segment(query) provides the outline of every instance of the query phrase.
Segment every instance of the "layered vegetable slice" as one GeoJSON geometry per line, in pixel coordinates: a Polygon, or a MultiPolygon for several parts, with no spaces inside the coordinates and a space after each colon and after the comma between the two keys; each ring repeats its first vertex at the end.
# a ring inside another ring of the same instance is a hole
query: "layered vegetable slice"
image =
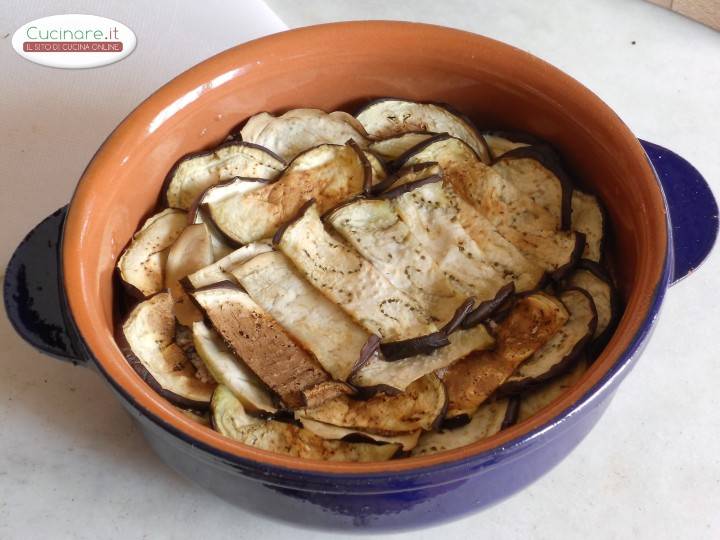
{"type": "Polygon", "coordinates": [[[233,251],[224,257],[205,267],[187,276],[185,281],[190,289],[197,289],[224,281],[229,281],[233,282],[235,279],[231,272],[234,267],[258,255],[272,250],[271,244],[263,242],[256,242],[241,247],[233,251]]]}
{"type": "Polygon", "coordinates": [[[117,264],[119,275],[128,290],[136,296],[148,297],[162,290],[165,284],[165,267],[169,249],[185,228],[187,223],[185,213],[174,209],[166,209],[149,218],[133,236],[131,241],[122,254],[117,264]]]}
{"type": "Polygon", "coordinates": [[[496,434],[502,429],[508,410],[509,400],[505,398],[490,402],[481,406],[473,415],[467,424],[451,429],[447,429],[436,432],[428,432],[424,433],[411,453],[411,457],[432,454],[465,446],[496,434]]]}
{"type": "Polygon", "coordinates": [[[165,284],[174,300],[174,314],[179,323],[189,327],[193,322],[202,320],[202,315],[192,303],[179,282],[188,275],[211,264],[214,258],[210,234],[205,224],[195,224],[186,227],[170,248],[166,264],[165,279],[165,284]]]}
{"type": "Polygon", "coordinates": [[[184,210],[188,210],[199,195],[211,186],[236,177],[244,177],[272,179],[278,176],[285,167],[285,162],[266,148],[246,142],[241,142],[232,140],[222,144],[213,150],[191,154],[181,159],[168,174],[164,195],[168,207],[184,210]]]}
{"type": "Polygon", "coordinates": [[[494,161],[507,152],[514,149],[524,147],[534,143],[535,141],[529,140],[524,136],[509,132],[497,131],[482,132],[482,134],[490,150],[490,153],[494,161]]]}
{"type": "Polygon", "coordinates": [[[169,293],[165,292],[156,295],[138,304],[129,314],[117,333],[117,341],[128,362],[151,388],[176,405],[187,408],[200,409],[207,408],[215,385],[213,381],[203,382],[197,377],[195,368],[174,340],[176,323],[173,314],[173,299],[169,293]]]}
{"type": "Polygon", "coordinates": [[[434,134],[429,132],[408,132],[375,141],[370,144],[368,148],[384,159],[390,161],[396,160],[406,152],[417,145],[434,136],[434,134]]]}
{"type": "Polygon", "coordinates": [[[324,423],[369,433],[394,435],[398,433],[415,431],[419,429],[430,430],[439,423],[445,411],[447,395],[443,383],[433,374],[420,378],[405,389],[403,393],[378,393],[366,400],[360,400],[347,396],[342,396],[327,401],[320,406],[299,411],[298,416],[324,423]]]}
{"type": "Polygon", "coordinates": [[[190,293],[209,319],[213,326],[234,353],[243,360],[250,369],[292,409],[305,405],[304,391],[329,380],[329,376],[312,356],[296,343],[279,324],[244,292],[237,287],[230,284],[222,284],[190,293]]]}
{"type": "Polygon", "coordinates": [[[229,389],[247,410],[272,412],[276,410],[273,395],[265,384],[239,359],[230,351],[220,336],[200,320],[192,325],[192,334],[195,349],[215,380],[229,389]]]}
{"type": "MultiPolygon", "coordinates": [[[[475,168],[482,166],[470,148],[460,140],[446,135],[439,135],[411,150],[401,158],[406,167],[420,167],[423,163],[436,162],[442,172],[444,179],[444,193],[456,223],[460,225],[473,240],[482,253],[483,261],[505,277],[503,281],[512,280],[519,292],[535,288],[542,279],[545,269],[525,255],[516,246],[497,231],[495,225],[461,196],[464,185],[472,183],[471,176],[475,168]]],[[[405,178],[400,178],[390,189],[395,189],[405,178]]]]}
{"type": "Polygon", "coordinates": [[[545,382],[523,393],[520,399],[517,422],[521,422],[533,416],[552,403],[565,393],[577,383],[587,370],[588,364],[586,360],[580,359],[571,370],[566,373],[545,382]]]}
{"type": "Polygon", "coordinates": [[[423,131],[437,133],[448,133],[466,142],[484,162],[490,163],[490,155],[487,145],[482,136],[468,119],[451,110],[447,105],[424,103],[388,98],[372,101],[356,114],[357,118],[371,136],[377,139],[381,139],[409,132],[423,131]]]}
{"type": "Polygon", "coordinates": [[[571,203],[573,191],[572,182],[562,167],[556,154],[547,146],[534,145],[516,148],[501,155],[492,166],[495,171],[555,218],[555,229],[569,229],[571,218],[571,203]]]}
{"type": "Polygon", "coordinates": [[[613,329],[617,314],[617,297],[609,277],[600,266],[591,261],[581,260],[576,270],[568,277],[567,282],[569,286],[583,289],[592,296],[597,315],[597,324],[592,338],[594,342],[604,345],[613,329]]]}
{"type": "Polygon", "coordinates": [[[430,256],[426,255],[423,248],[388,200],[358,199],[340,207],[327,217],[327,221],[366,259],[393,285],[417,301],[421,308],[427,312],[437,321],[447,322],[466,298],[453,288],[450,282],[430,256]]]}
{"type": "Polygon", "coordinates": [[[327,440],[316,435],[310,431],[291,424],[272,420],[264,420],[248,415],[242,404],[231,391],[219,384],[212,398],[212,419],[215,429],[223,435],[253,447],[297,457],[330,461],[384,461],[390,459],[400,448],[400,444],[390,444],[380,445],[327,440]]]}
{"type": "Polygon", "coordinates": [[[304,348],[313,353],[322,366],[334,379],[346,380],[360,356],[362,349],[369,337],[369,333],[354,321],[339,307],[322,294],[299,275],[287,258],[280,252],[269,252],[257,256],[231,271],[233,275],[255,302],[276,319],[304,348]]]}
{"type": "Polygon", "coordinates": [[[598,263],[601,260],[603,251],[603,244],[605,225],[605,217],[604,212],[598,200],[595,196],[576,190],[574,190],[572,200],[572,229],[585,235],[585,245],[582,254],[582,258],[591,260],[598,263]]]}
{"type": "Polygon", "coordinates": [[[470,415],[513,375],[519,365],[547,344],[564,325],[568,319],[568,312],[562,303],[556,298],[543,293],[536,293],[519,299],[507,316],[496,326],[495,335],[497,344],[495,350],[474,352],[452,365],[440,374],[448,392],[449,403],[447,417],[470,415]]]}
{"type": "Polygon", "coordinates": [[[559,331],[541,348],[526,361],[518,366],[514,373],[504,383],[501,391],[507,393],[516,392],[528,386],[548,379],[569,369],[580,356],[585,346],[594,334],[597,322],[597,313],[591,296],[585,290],[573,288],[563,291],[559,298],[569,311],[569,318],[559,331]]]}
{"type": "Polygon", "coordinates": [[[241,130],[242,140],[264,146],[283,158],[288,162],[308,149],[324,144],[344,144],[351,139],[363,149],[370,143],[362,125],[351,115],[341,111],[327,112],[317,109],[292,109],[277,117],[265,112],[255,115],[248,120],[241,130]]]}
{"type": "Polygon", "coordinates": [[[413,338],[435,332],[437,328],[430,318],[412,298],[396,288],[352,248],[329,234],[320,219],[317,204],[313,202],[307,206],[299,217],[287,225],[276,238],[277,246],[295,265],[304,277],[334,303],[339,306],[370,333],[380,336],[383,341],[394,341],[413,338]]]}
{"type": "Polygon", "coordinates": [[[392,435],[382,435],[373,433],[369,433],[316,421],[305,417],[299,417],[302,426],[309,431],[327,440],[343,440],[355,442],[362,442],[371,441],[396,444],[400,444],[403,451],[412,450],[417,444],[422,431],[419,429],[414,431],[392,435]]]}
{"type": "Polygon", "coordinates": [[[324,144],[307,151],[295,158],[283,174],[276,182],[248,193],[230,197],[208,205],[209,213],[213,221],[223,233],[236,242],[248,243],[272,236],[280,225],[292,218],[308,200],[315,199],[321,213],[329,209],[353,195],[361,193],[371,180],[368,176],[371,172],[361,152],[351,145],[341,146],[324,144]]]}
{"type": "Polygon", "coordinates": [[[438,349],[429,354],[415,356],[391,362],[385,361],[380,355],[373,355],[365,363],[360,366],[350,379],[353,384],[363,387],[389,387],[404,391],[412,383],[423,376],[446,367],[475,351],[489,349],[494,345],[495,341],[484,326],[479,325],[472,328],[451,333],[448,337],[449,345],[438,349]]]}

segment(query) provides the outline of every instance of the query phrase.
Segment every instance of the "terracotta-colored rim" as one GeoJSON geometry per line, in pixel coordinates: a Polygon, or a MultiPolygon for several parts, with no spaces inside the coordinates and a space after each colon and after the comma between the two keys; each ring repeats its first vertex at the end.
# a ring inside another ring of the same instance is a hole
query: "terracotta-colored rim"
{"type": "MultiPolygon", "coordinates": [[[[119,351],[107,326],[86,307],[97,292],[86,286],[90,279],[84,273],[79,254],[88,217],[86,203],[96,195],[92,186],[101,182],[105,169],[122,160],[128,147],[168,105],[197,87],[197,81],[206,81],[236,65],[238,54],[251,59],[265,47],[282,40],[297,40],[299,44],[310,33],[329,31],[357,32],[360,24],[371,25],[374,31],[407,32],[420,28],[443,35],[460,34],[463,39],[484,40],[486,46],[526,56],[527,62],[543,64],[543,69],[574,89],[574,94],[582,106],[599,110],[609,123],[616,125],[621,144],[630,149],[647,174],[633,181],[657,184],[654,174],[638,141],[630,131],[598,97],[566,74],[530,55],[499,42],[468,33],[427,25],[387,22],[326,24],[287,32],[244,44],[209,59],[174,79],[146,100],[122,122],[98,151],[82,176],[72,200],[65,224],[62,252],[64,286],[71,314],[85,344],[103,372],[133,405],[155,421],[180,432],[192,442],[218,450],[228,456],[292,470],[336,474],[365,474],[401,472],[453,463],[479,455],[549,426],[570,407],[582,399],[588,399],[613,367],[628,354],[638,335],[647,330],[645,326],[652,306],[667,285],[663,279],[667,261],[667,228],[657,231],[657,245],[665,247],[652,254],[652,264],[647,264],[638,280],[654,285],[632,295],[615,333],[603,352],[579,383],[561,399],[539,414],[492,437],[462,448],[433,455],[379,463],[337,463],[294,458],[249,447],[225,437],[192,421],[151,390],[129,366],[119,351]]],[[[665,207],[661,190],[657,186],[645,209],[665,220],[665,207]]]]}

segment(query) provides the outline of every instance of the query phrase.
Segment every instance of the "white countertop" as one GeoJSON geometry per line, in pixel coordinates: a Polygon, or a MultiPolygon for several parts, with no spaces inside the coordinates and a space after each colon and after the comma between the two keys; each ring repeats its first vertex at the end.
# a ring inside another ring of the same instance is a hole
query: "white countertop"
{"type": "MultiPolygon", "coordinates": [[[[443,527],[405,535],[416,540],[441,538],[680,538],[720,538],[720,364],[716,334],[720,320],[720,252],[716,251],[701,269],[669,291],[657,330],[641,361],[629,375],[600,423],[564,462],[532,486],[491,509],[443,527]]],[[[0,14],[0,165],[2,176],[0,263],[3,269],[14,247],[33,224],[66,203],[83,168],[107,133],[141,99],[173,75],[208,56],[255,35],[280,29],[280,21],[249,25],[241,2],[163,2],[82,1],[48,2],[11,0],[0,14]],[[9,35],[22,24],[37,17],[70,12],[90,13],[117,19],[132,28],[138,36],[137,50],[122,62],[99,69],[79,71],[54,70],[30,64],[12,52],[9,35]]],[[[154,455],[104,383],[94,373],[41,356],[16,338],[3,315],[1,322],[0,389],[0,539],[91,538],[330,538],[324,533],[306,532],[270,522],[229,505],[175,474],[154,455]]],[[[665,145],[692,161],[720,194],[720,34],[646,2],[625,0],[400,1],[272,0],[267,2],[290,27],[346,19],[403,19],[453,26],[498,38],[544,58],[583,82],[614,108],[639,137],[665,145]]]]}

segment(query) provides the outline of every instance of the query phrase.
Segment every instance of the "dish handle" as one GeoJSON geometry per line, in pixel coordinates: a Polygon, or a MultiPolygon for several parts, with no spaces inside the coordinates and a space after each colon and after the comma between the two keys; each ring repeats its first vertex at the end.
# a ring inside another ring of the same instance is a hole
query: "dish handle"
{"type": "Polygon", "coordinates": [[[3,286],[5,310],[9,319],[17,333],[28,343],[42,352],[56,358],[78,364],[85,363],[77,353],[63,313],[65,308],[60,279],[60,242],[63,226],[68,206],[64,206],[46,218],[29,232],[15,250],[6,269],[3,286]]]}
{"type": "Polygon", "coordinates": [[[674,263],[670,284],[675,284],[693,272],[706,259],[713,247],[718,233],[718,206],[712,191],[704,178],[689,162],[670,150],[656,144],[640,140],[660,182],[666,200],[671,228],[671,239],[674,263]]]}

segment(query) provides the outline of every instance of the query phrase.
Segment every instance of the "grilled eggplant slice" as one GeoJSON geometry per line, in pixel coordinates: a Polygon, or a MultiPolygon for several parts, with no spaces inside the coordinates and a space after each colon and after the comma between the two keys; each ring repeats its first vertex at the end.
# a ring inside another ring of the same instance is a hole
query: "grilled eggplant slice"
{"type": "Polygon", "coordinates": [[[356,116],[367,132],[376,139],[382,139],[405,133],[421,131],[437,133],[447,133],[466,142],[485,163],[490,163],[490,154],[486,143],[482,136],[467,118],[463,117],[450,109],[447,105],[428,103],[421,103],[389,98],[374,101],[365,106],[356,116]]]}
{"type": "Polygon", "coordinates": [[[449,345],[438,349],[429,354],[404,359],[392,362],[387,362],[378,355],[371,356],[364,364],[360,365],[350,379],[353,384],[360,387],[389,387],[404,391],[412,383],[422,377],[437,370],[443,369],[474,351],[489,349],[494,345],[495,341],[484,326],[479,325],[467,330],[460,330],[448,335],[449,345]]]}
{"type": "Polygon", "coordinates": [[[465,300],[464,296],[454,289],[449,281],[431,257],[426,255],[422,247],[388,200],[358,199],[340,207],[329,215],[326,219],[338,232],[394,286],[414,299],[422,309],[430,314],[436,321],[444,323],[450,319],[459,305],[465,300]]]}
{"type": "Polygon", "coordinates": [[[205,224],[196,224],[186,227],[170,248],[167,259],[165,274],[165,285],[170,292],[175,303],[173,309],[175,316],[179,323],[185,326],[191,326],[193,322],[202,320],[202,315],[190,300],[179,281],[191,273],[212,264],[214,257],[210,234],[205,224]]]}
{"type": "Polygon", "coordinates": [[[597,262],[600,262],[602,256],[605,225],[605,214],[598,200],[595,196],[576,190],[574,190],[572,198],[572,229],[585,235],[585,246],[582,254],[582,258],[597,262]]]}
{"type": "Polygon", "coordinates": [[[545,145],[536,145],[516,148],[505,153],[493,164],[492,168],[556,219],[555,228],[567,230],[571,224],[571,205],[573,190],[573,183],[561,165],[559,158],[551,148],[545,145]]]}
{"type": "Polygon", "coordinates": [[[299,346],[272,317],[263,310],[244,292],[235,286],[223,284],[195,291],[190,294],[205,313],[216,330],[234,353],[272,390],[278,394],[287,407],[294,408],[304,406],[305,402],[302,391],[321,383],[330,380],[328,375],[311,355],[299,346]]]}
{"type": "Polygon", "coordinates": [[[565,306],[556,298],[539,292],[519,299],[506,318],[498,324],[495,332],[497,343],[495,350],[475,352],[450,366],[441,376],[448,392],[449,403],[447,416],[451,418],[465,414],[470,415],[513,375],[519,365],[547,344],[569,319],[565,306]]]}
{"type": "Polygon", "coordinates": [[[424,433],[411,453],[411,457],[432,454],[465,446],[494,435],[502,429],[510,401],[506,398],[490,402],[481,406],[473,415],[468,423],[459,427],[438,432],[428,432],[424,433]]]}
{"type": "Polygon", "coordinates": [[[252,192],[230,197],[208,205],[209,215],[221,231],[234,241],[244,244],[271,237],[282,224],[292,218],[308,200],[314,198],[322,213],[353,195],[359,194],[372,180],[366,177],[371,172],[357,151],[351,145],[343,146],[325,144],[309,150],[298,156],[275,182],[252,192]]]}
{"type": "Polygon", "coordinates": [[[344,395],[329,401],[320,406],[299,411],[299,416],[324,423],[369,433],[392,435],[401,432],[411,432],[419,429],[430,430],[442,420],[446,405],[446,391],[441,381],[431,373],[410,384],[403,393],[378,393],[366,400],[358,400],[344,395]]]}
{"type": "Polygon", "coordinates": [[[253,447],[264,450],[277,452],[297,457],[330,461],[383,461],[392,458],[400,448],[399,444],[379,445],[326,440],[309,431],[288,423],[271,420],[264,420],[248,415],[240,401],[225,387],[219,384],[212,398],[212,419],[215,429],[223,435],[253,447]]]}
{"type": "Polygon", "coordinates": [[[521,422],[534,415],[552,403],[577,383],[588,368],[588,362],[584,359],[580,359],[571,370],[564,374],[547,381],[534,388],[522,394],[519,405],[517,422],[521,422]]]}
{"type": "Polygon", "coordinates": [[[197,289],[225,281],[235,282],[235,278],[231,273],[232,269],[258,255],[272,250],[272,246],[268,243],[262,242],[256,242],[239,248],[213,263],[187,276],[185,280],[188,289],[197,289]]]}
{"type": "Polygon", "coordinates": [[[342,310],[301,277],[282,253],[268,251],[233,269],[232,274],[254,300],[283,326],[304,348],[313,353],[325,370],[335,379],[345,381],[359,358],[362,349],[369,337],[368,332],[355,322],[342,310]]]}
{"type": "Polygon", "coordinates": [[[149,297],[162,290],[165,283],[165,266],[170,248],[186,227],[186,217],[184,212],[173,209],[167,209],[147,219],[139,231],[135,233],[130,243],[125,249],[117,263],[118,272],[127,289],[135,296],[144,297],[149,297]]]}
{"type": "Polygon", "coordinates": [[[246,410],[272,412],[276,410],[273,395],[262,381],[240,360],[228,349],[221,337],[204,323],[200,321],[193,324],[192,329],[193,342],[196,351],[215,380],[229,389],[242,403],[246,410]]]}
{"type": "Polygon", "coordinates": [[[387,443],[400,444],[403,451],[410,451],[415,447],[422,432],[420,429],[406,433],[402,433],[391,435],[380,435],[372,433],[362,432],[355,430],[315,421],[309,418],[299,417],[299,419],[305,429],[326,440],[343,440],[355,442],[361,442],[372,441],[380,443],[387,443]]]}
{"type": "Polygon", "coordinates": [[[499,131],[489,131],[482,134],[490,150],[493,160],[497,160],[502,155],[511,150],[531,145],[537,143],[534,138],[515,133],[499,131]]]}
{"type": "MultiPolygon", "coordinates": [[[[450,189],[443,186],[441,181],[426,183],[418,181],[415,188],[393,199],[394,204],[403,221],[417,239],[427,253],[437,264],[445,274],[452,286],[464,296],[474,296],[479,302],[493,298],[499,289],[507,283],[508,277],[502,271],[498,271],[486,255],[486,251],[479,246],[460,223],[458,208],[450,189]]],[[[402,187],[412,186],[408,184],[402,187]]]]}
{"type": "Polygon", "coordinates": [[[272,179],[278,176],[285,167],[285,162],[266,148],[251,143],[232,140],[224,143],[212,150],[188,155],[177,162],[166,178],[165,201],[169,207],[185,210],[189,209],[198,196],[211,186],[236,177],[244,177],[272,179]]]}
{"type": "Polygon", "coordinates": [[[592,297],[597,313],[597,323],[593,338],[593,345],[597,344],[601,347],[605,345],[614,327],[618,312],[617,305],[617,296],[609,278],[599,265],[591,261],[581,260],[576,270],[566,279],[569,286],[583,289],[592,297]]]}
{"type": "Polygon", "coordinates": [[[369,140],[363,126],[350,114],[341,111],[327,112],[317,109],[292,109],[277,118],[266,112],[260,113],[250,118],[241,130],[242,140],[264,146],[287,161],[290,161],[306,150],[324,144],[344,144],[351,139],[362,148],[367,147],[369,140]]]}
{"type": "Polygon", "coordinates": [[[388,173],[387,169],[382,159],[372,152],[370,151],[363,151],[363,153],[370,166],[371,182],[370,180],[371,187],[379,184],[387,179],[388,173]]]}
{"type": "Polygon", "coordinates": [[[380,140],[371,143],[368,148],[387,161],[394,161],[415,146],[434,136],[432,132],[408,132],[404,133],[380,140]]]}
{"type": "MultiPolygon", "coordinates": [[[[544,276],[544,269],[522,253],[519,249],[499,233],[490,221],[462,197],[462,185],[472,182],[465,177],[473,173],[474,168],[482,166],[470,148],[460,140],[446,135],[439,135],[407,153],[403,158],[406,167],[421,167],[424,172],[432,171],[421,164],[436,161],[445,178],[444,195],[447,200],[446,211],[456,224],[461,226],[482,252],[483,262],[504,276],[503,281],[513,280],[518,291],[535,289],[544,276]]],[[[404,178],[400,178],[390,189],[394,191],[404,178]]],[[[412,230],[422,235],[419,225],[412,230]]]]}
{"type": "Polygon", "coordinates": [[[176,407],[183,415],[197,423],[209,428],[212,428],[211,418],[207,410],[202,412],[189,409],[185,409],[180,407],[176,407]]]}
{"type": "Polygon", "coordinates": [[[512,376],[507,379],[499,391],[505,394],[516,393],[527,387],[551,378],[566,371],[575,363],[594,334],[597,322],[597,313],[591,296],[585,290],[574,288],[563,291],[560,295],[560,299],[566,307],[569,313],[569,318],[559,331],[542,347],[516,369],[512,376]]]}
{"type": "Polygon", "coordinates": [[[117,341],[128,362],[151,388],[177,406],[201,410],[207,408],[215,385],[215,382],[203,382],[196,375],[196,370],[178,345],[174,342],[176,323],[173,314],[173,300],[169,292],[162,292],[139,304],[132,310],[117,333],[117,341]]]}
{"type": "Polygon", "coordinates": [[[429,317],[412,298],[392,285],[366,260],[349,246],[334,238],[326,231],[320,219],[317,203],[311,203],[299,217],[284,228],[275,240],[280,250],[291,260],[306,279],[332,301],[339,306],[370,333],[379,335],[383,341],[396,341],[429,334],[438,330],[429,317]]]}

